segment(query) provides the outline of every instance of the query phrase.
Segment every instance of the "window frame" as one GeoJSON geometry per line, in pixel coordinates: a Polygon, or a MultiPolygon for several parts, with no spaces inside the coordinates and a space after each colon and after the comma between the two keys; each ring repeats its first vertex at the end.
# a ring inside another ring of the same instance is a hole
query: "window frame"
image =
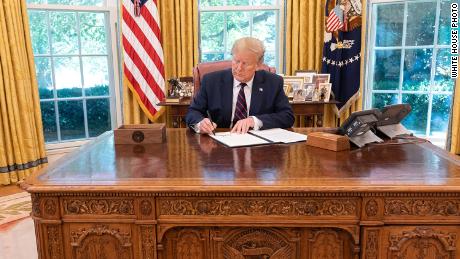
{"type": "MultiPolygon", "coordinates": [[[[223,13],[235,11],[245,11],[249,12],[254,11],[273,11],[278,12],[277,17],[277,38],[275,41],[275,67],[277,72],[284,70],[284,52],[285,24],[285,5],[283,0],[276,0],[275,4],[273,5],[260,6],[244,5],[239,6],[235,5],[215,6],[209,6],[201,7],[200,3],[198,3],[198,34],[199,62],[202,63],[202,54],[217,54],[224,53],[224,60],[226,60],[225,57],[227,46],[227,30],[226,26],[224,28],[224,52],[207,52],[203,53],[201,46],[201,13],[204,12],[223,12],[223,13]]],[[[252,18],[250,21],[250,28],[252,28],[252,18]]],[[[225,26],[227,23],[227,20],[225,18],[225,26]]],[[[251,35],[253,30],[250,30],[251,35]]]]}
{"type": "Polygon", "coordinates": [[[363,95],[363,106],[366,110],[372,108],[372,102],[373,94],[380,93],[397,94],[398,103],[401,103],[403,94],[418,94],[427,95],[428,99],[428,105],[427,122],[424,135],[422,137],[435,141],[439,139],[435,136],[430,135],[431,127],[431,121],[433,105],[433,95],[451,95],[453,99],[453,91],[437,91],[433,90],[437,57],[440,50],[446,49],[450,49],[450,45],[446,45],[438,44],[439,38],[439,23],[442,0],[369,0],[366,7],[368,11],[366,20],[369,25],[366,29],[366,43],[365,63],[363,95]],[[429,45],[405,46],[406,41],[408,5],[411,3],[436,3],[436,10],[434,38],[433,44],[429,45]],[[401,46],[381,47],[375,47],[377,21],[374,17],[374,5],[381,4],[396,4],[400,3],[404,5],[403,24],[401,46]],[[429,87],[427,91],[413,91],[403,90],[403,86],[404,62],[406,50],[419,49],[425,49],[423,48],[432,50],[430,72],[429,87]],[[401,50],[398,90],[373,90],[374,80],[375,54],[375,50],[401,50]]]}
{"type": "MultiPolygon", "coordinates": [[[[105,0],[102,6],[65,5],[49,4],[27,4],[27,10],[42,11],[82,12],[103,13],[106,18],[107,48],[108,67],[109,85],[109,95],[104,98],[97,96],[86,96],[62,98],[57,97],[54,90],[53,98],[42,99],[55,101],[76,100],[105,99],[109,100],[111,124],[112,129],[119,127],[122,123],[122,102],[120,66],[119,61],[119,51],[120,47],[117,39],[119,38],[118,25],[118,6],[117,1],[109,1],[105,0]]],[[[45,143],[45,147],[49,155],[74,149],[86,143],[96,137],[83,138],[85,139],[63,140],[56,142],[45,143]]],[[[69,56],[67,55],[56,55],[50,54],[39,54],[38,57],[69,56]]],[[[53,85],[55,82],[54,65],[51,65],[53,85]]],[[[77,55],[80,60],[84,56],[94,56],[92,55],[83,55],[79,52],[77,55]]],[[[87,110],[84,106],[84,119],[87,120],[87,110]]],[[[80,62],[80,72],[83,76],[83,64],[80,62]]],[[[85,133],[88,133],[87,124],[85,122],[85,133]]],[[[93,55],[96,56],[106,56],[104,55],[93,55]]],[[[55,115],[57,121],[59,117],[55,115]]],[[[47,27],[50,28],[49,22],[47,27]]],[[[50,34],[50,29],[47,33],[50,34]]]]}

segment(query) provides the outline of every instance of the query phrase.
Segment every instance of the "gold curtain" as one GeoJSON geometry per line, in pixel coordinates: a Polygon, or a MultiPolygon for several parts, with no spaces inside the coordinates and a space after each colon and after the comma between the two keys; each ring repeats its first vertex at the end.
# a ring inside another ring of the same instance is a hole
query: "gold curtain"
{"type": "Polygon", "coordinates": [[[0,0],[0,128],[0,184],[5,185],[17,182],[39,169],[47,162],[44,141],[36,76],[25,0],[0,0]]]}
{"type": "MultiPolygon", "coordinates": [[[[158,1],[163,45],[165,72],[165,81],[172,77],[192,76],[192,69],[198,62],[198,0],[169,0],[167,1],[158,1]]],[[[148,119],[138,104],[130,89],[125,85],[123,85],[123,99],[124,123],[129,124],[148,123],[148,119]]],[[[165,121],[164,115],[157,121],[165,121]]]]}
{"type": "MultiPolygon", "coordinates": [[[[290,75],[294,74],[296,70],[314,70],[318,72],[321,70],[321,60],[324,42],[325,12],[325,8],[326,0],[287,0],[286,27],[286,75],[290,75]]],[[[363,67],[363,59],[361,59],[361,85],[359,97],[349,108],[349,109],[341,114],[340,119],[341,123],[347,118],[351,112],[357,111],[362,109],[363,67]]],[[[333,127],[337,125],[338,118],[330,105],[325,108],[323,125],[327,127],[333,127]]],[[[361,53],[366,53],[365,44],[366,12],[366,0],[362,0],[362,42],[361,53]]]]}
{"type": "Polygon", "coordinates": [[[454,103],[453,103],[451,131],[451,146],[450,148],[452,153],[459,155],[460,155],[460,77],[456,79],[455,86],[455,96],[453,96],[454,103]]]}

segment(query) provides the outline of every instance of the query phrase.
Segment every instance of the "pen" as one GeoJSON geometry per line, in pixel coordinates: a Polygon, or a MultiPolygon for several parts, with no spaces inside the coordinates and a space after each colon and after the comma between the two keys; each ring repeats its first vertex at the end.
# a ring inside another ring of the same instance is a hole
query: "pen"
{"type": "MultiPolygon", "coordinates": [[[[208,118],[211,122],[211,123],[213,127],[213,123],[214,124],[210,114],[209,111],[210,110],[207,110],[207,114],[208,118]]],[[[215,131],[213,130],[212,129],[212,134],[215,135],[215,131]]]]}

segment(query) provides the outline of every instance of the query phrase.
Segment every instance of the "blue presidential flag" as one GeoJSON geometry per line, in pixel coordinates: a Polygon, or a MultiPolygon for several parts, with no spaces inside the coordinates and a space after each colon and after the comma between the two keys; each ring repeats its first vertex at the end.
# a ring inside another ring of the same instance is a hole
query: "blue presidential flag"
{"type": "Polygon", "coordinates": [[[336,100],[340,102],[337,106],[336,113],[339,115],[346,109],[358,98],[360,83],[361,36],[361,28],[362,22],[361,17],[362,9],[361,0],[327,0],[325,8],[326,19],[324,44],[322,62],[322,73],[329,73],[332,86],[332,92],[336,100]]]}

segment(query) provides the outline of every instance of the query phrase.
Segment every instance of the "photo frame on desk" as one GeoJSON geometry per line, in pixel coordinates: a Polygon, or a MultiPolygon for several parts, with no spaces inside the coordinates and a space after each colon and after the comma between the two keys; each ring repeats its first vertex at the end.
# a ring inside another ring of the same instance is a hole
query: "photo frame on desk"
{"type": "Polygon", "coordinates": [[[305,89],[298,89],[294,91],[293,98],[293,102],[303,102],[305,101],[306,93],[305,89]]]}
{"type": "Polygon", "coordinates": [[[292,98],[294,94],[294,91],[301,89],[303,89],[304,79],[304,77],[298,76],[285,76],[283,77],[284,81],[284,87],[283,85],[284,91],[288,97],[292,98]]]}
{"type": "Polygon", "coordinates": [[[320,83],[330,83],[330,74],[315,74],[313,78],[313,82],[311,83],[315,83],[319,86],[320,83]]]}
{"type": "Polygon", "coordinates": [[[304,84],[305,96],[305,101],[309,102],[313,101],[313,96],[314,90],[316,85],[313,83],[306,83],[304,84]]]}
{"type": "Polygon", "coordinates": [[[319,90],[319,101],[328,102],[329,102],[331,93],[331,83],[319,83],[318,92],[319,90]]]}
{"type": "Polygon", "coordinates": [[[299,70],[295,72],[295,76],[300,76],[304,77],[304,83],[313,83],[314,76],[316,75],[316,72],[312,70],[313,71],[303,70],[299,70]]]}

